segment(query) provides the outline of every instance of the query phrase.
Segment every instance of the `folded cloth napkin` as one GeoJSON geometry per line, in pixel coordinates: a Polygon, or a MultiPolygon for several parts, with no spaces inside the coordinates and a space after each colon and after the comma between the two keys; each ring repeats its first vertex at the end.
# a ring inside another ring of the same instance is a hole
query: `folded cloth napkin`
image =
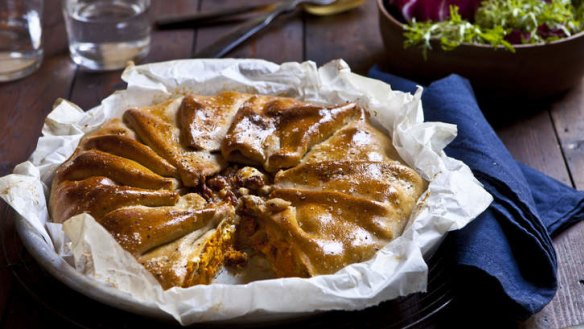
{"type": "MultiPolygon", "coordinates": [[[[557,266],[555,251],[550,236],[570,224],[584,219],[584,192],[575,190],[537,171],[515,161],[487,121],[480,110],[469,82],[460,76],[452,75],[432,83],[423,90],[422,99],[426,121],[439,121],[456,124],[458,128],[458,136],[445,150],[447,155],[465,162],[485,188],[494,197],[494,201],[486,211],[463,229],[449,235],[446,242],[452,248],[448,255],[452,257],[455,276],[454,285],[457,296],[467,300],[461,304],[469,305],[494,312],[493,316],[507,316],[518,320],[523,319],[541,310],[553,297],[557,288],[556,270],[557,266]]],[[[370,77],[381,80],[391,85],[394,90],[414,92],[417,85],[413,82],[381,71],[377,66],[369,72],[370,77]]]]}

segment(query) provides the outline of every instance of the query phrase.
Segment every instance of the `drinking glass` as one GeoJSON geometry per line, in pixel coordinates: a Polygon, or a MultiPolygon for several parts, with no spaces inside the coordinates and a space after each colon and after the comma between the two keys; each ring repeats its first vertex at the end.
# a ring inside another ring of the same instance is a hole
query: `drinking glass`
{"type": "Polygon", "coordinates": [[[42,40],[42,29],[41,20],[43,8],[43,0],[0,0],[0,81],[10,81],[24,77],[34,72],[40,67],[43,57],[42,40]]]}
{"type": "Polygon", "coordinates": [[[151,26],[148,14],[148,10],[150,6],[150,0],[63,0],[63,10],[69,42],[69,48],[71,57],[74,62],[90,70],[113,70],[123,68],[127,65],[128,61],[137,61],[146,56],[150,48],[150,38],[151,26]]]}

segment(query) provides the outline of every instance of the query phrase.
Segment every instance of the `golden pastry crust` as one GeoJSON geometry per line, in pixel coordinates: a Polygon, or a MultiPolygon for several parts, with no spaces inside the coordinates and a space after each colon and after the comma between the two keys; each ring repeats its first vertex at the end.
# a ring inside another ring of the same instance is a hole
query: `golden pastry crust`
{"type": "Polygon", "coordinates": [[[83,137],[74,154],[57,169],[52,185],[49,206],[52,220],[61,222],[78,213],[89,212],[129,252],[155,276],[164,288],[210,283],[224,263],[242,264],[248,256],[244,252],[258,252],[268,260],[277,276],[310,276],[333,273],[350,264],[366,260],[391,240],[400,235],[427,183],[415,172],[401,162],[388,137],[372,125],[365,111],[353,103],[330,106],[310,104],[289,98],[227,92],[214,96],[190,95],[147,107],[128,109],[121,120],[113,119],[83,137]]]}

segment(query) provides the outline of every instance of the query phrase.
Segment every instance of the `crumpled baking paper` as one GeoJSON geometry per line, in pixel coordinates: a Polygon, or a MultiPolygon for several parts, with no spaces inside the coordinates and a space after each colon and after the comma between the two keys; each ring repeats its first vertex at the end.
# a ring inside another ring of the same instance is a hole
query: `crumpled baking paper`
{"type": "Polygon", "coordinates": [[[95,285],[128,293],[136,308],[149,305],[162,317],[173,317],[183,325],[207,321],[250,319],[287,314],[297,315],[320,310],[359,310],[396,297],[426,290],[428,268],[422,256],[436,247],[448,231],[460,229],[486,209],[493,199],[481,186],[466,165],[445,155],[443,149],[456,135],[456,127],[449,124],[423,121],[420,87],[414,95],[391,90],[388,84],[354,74],[343,60],[333,61],[318,69],[313,62],[276,64],[260,60],[229,59],[205,60],[183,60],[128,67],[121,76],[128,84],[127,89],[117,92],[103,100],[100,106],[85,112],[67,101],[59,101],[46,119],[38,146],[28,161],[16,167],[13,174],[0,178],[0,196],[20,214],[20,220],[29,221],[30,229],[37,231],[52,248],[80,272],[94,280],[95,285]],[[306,279],[292,278],[262,280],[244,284],[216,283],[185,288],[174,288],[164,291],[152,276],[115,242],[113,238],[87,214],[75,216],[63,224],[50,223],[46,202],[54,169],[72,154],[83,134],[94,129],[108,119],[121,116],[127,108],[152,104],[187,93],[214,94],[225,90],[295,97],[310,102],[332,104],[350,101],[357,103],[369,111],[373,120],[387,131],[403,160],[422,174],[429,184],[403,234],[381,249],[370,261],[351,265],[332,275],[324,275],[306,279]]]}

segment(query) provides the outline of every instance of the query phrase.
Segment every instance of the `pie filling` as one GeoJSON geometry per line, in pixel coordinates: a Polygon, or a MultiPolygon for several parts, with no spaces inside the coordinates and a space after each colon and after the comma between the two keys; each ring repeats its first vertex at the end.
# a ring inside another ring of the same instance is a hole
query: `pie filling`
{"type": "Polygon", "coordinates": [[[277,277],[306,277],[333,273],[350,264],[367,260],[390,241],[400,235],[420,196],[426,188],[426,182],[412,169],[403,164],[388,137],[371,124],[367,113],[353,102],[331,107],[306,103],[290,98],[225,92],[215,96],[189,95],[148,107],[128,109],[122,119],[112,119],[96,130],[84,136],[73,155],[57,169],[51,190],[49,208],[52,220],[61,222],[78,213],[90,213],[129,252],[154,275],[165,289],[211,283],[222,267],[243,268],[249,256],[264,256],[277,277]]]}

